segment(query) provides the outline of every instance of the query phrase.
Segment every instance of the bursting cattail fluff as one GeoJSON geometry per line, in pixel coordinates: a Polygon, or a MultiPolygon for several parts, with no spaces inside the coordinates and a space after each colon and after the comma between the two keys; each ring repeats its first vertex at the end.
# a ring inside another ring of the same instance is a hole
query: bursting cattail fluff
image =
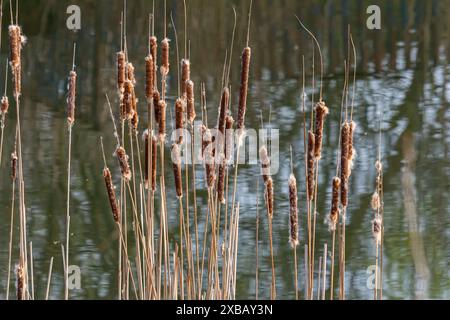
{"type": "Polygon", "coordinates": [[[160,100],[158,104],[159,114],[159,135],[160,141],[164,141],[165,140],[166,132],[166,104],[164,100],[160,100]]]}
{"type": "Polygon", "coordinates": [[[251,55],[251,47],[246,47],[243,52],[242,55],[241,78],[240,87],[239,100],[238,115],[237,128],[241,135],[245,127],[245,117],[247,104],[247,100],[249,79],[249,75],[251,55]]]}
{"type": "Polygon", "coordinates": [[[0,108],[1,114],[6,115],[8,113],[9,105],[9,100],[7,96],[3,96],[1,99],[0,104],[0,108]]]}
{"type": "Polygon", "coordinates": [[[180,152],[179,145],[175,142],[172,146],[172,157],[174,176],[177,197],[180,198],[183,196],[182,181],[182,174],[181,165],[182,165],[180,152]]]}
{"type": "Polygon", "coordinates": [[[133,118],[134,108],[135,108],[134,104],[135,102],[134,87],[131,81],[130,80],[126,80],[124,85],[124,89],[123,102],[121,113],[122,120],[130,120],[133,118]]]}
{"type": "Polygon", "coordinates": [[[348,157],[348,173],[349,177],[350,177],[353,167],[354,161],[353,163],[355,156],[356,158],[356,152],[354,148],[353,143],[354,132],[356,129],[356,124],[354,121],[350,121],[350,129],[349,138],[348,157]]]}
{"type": "Polygon", "coordinates": [[[349,155],[349,148],[350,130],[350,126],[348,122],[345,122],[342,128],[341,137],[341,203],[343,207],[347,207],[348,203],[348,189],[349,167],[348,163],[349,155]]]}
{"type": "Polygon", "coordinates": [[[130,62],[128,62],[127,65],[127,79],[131,81],[134,87],[136,85],[135,70],[135,69],[132,63],[130,62]]]}
{"type": "Polygon", "coordinates": [[[162,77],[163,76],[167,76],[169,72],[169,66],[170,68],[169,59],[169,40],[168,38],[164,38],[162,41],[161,45],[162,47],[162,51],[161,60],[162,58],[161,64],[161,68],[160,68],[162,77]]]}
{"type": "Polygon", "coordinates": [[[309,201],[310,201],[314,199],[315,180],[314,174],[315,176],[315,136],[313,132],[309,130],[308,135],[307,158],[307,196],[309,201]]]}
{"type": "Polygon", "coordinates": [[[154,64],[153,59],[151,55],[149,55],[145,58],[146,78],[146,84],[145,88],[146,96],[147,101],[150,102],[153,97],[153,91],[155,86],[154,77],[154,64]]]}
{"type": "Polygon", "coordinates": [[[112,177],[109,168],[105,168],[103,171],[103,175],[107,192],[114,220],[118,224],[120,220],[120,216],[119,209],[117,203],[115,191],[115,188],[112,181],[112,177]]]}
{"type": "Polygon", "coordinates": [[[183,141],[183,133],[182,129],[184,128],[184,104],[182,100],[183,99],[178,98],[175,103],[175,115],[176,135],[177,143],[182,143],[183,141]]]}
{"type": "Polygon", "coordinates": [[[315,110],[315,139],[314,156],[317,161],[321,158],[323,138],[323,131],[325,119],[328,114],[329,111],[327,107],[323,101],[321,101],[316,105],[315,110]]]}
{"type": "Polygon", "coordinates": [[[265,194],[267,209],[267,211],[269,219],[273,219],[274,199],[273,181],[271,177],[268,177],[268,179],[265,186],[265,194]]]}
{"type": "Polygon", "coordinates": [[[371,201],[371,206],[374,211],[379,211],[379,210],[381,207],[381,203],[379,193],[376,191],[375,191],[372,196],[371,201]]]}
{"type": "Polygon", "coordinates": [[[123,179],[127,182],[131,180],[132,175],[129,164],[129,158],[125,151],[126,150],[122,147],[118,147],[116,151],[116,155],[118,159],[119,165],[120,166],[123,179]]]}
{"type": "Polygon", "coordinates": [[[75,121],[76,96],[76,83],[77,75],[75,71],[71,71],[69,77],[68,89],[67,106],[67,116],[68,126],[72,126],[75,121]]]}
{"type": "Polygon", "coordinates": [[[17,166],[18,158],[16,152],[15,152],[11,154],[11,178],[14,182],[17,178],[17,166]]]}
{"type": "Polygon", "coordinates": [[[289,186],[290,213],[289,220],[290,225],[289,240],[291,247],[294,248],[299,244],[298,235],[298,203],[297,186],[297,182],[295,176],[291,174],[288,182],[289,186]]]}
{"type": "Polygon", "coordinates": [[[187,97],[187,84],[190,79],[190,61],[187,59],[183,59],[181,63],[182,65],[182,74],[181,85],[182,95],[183,97],[187,97]]]}
{"type": "Polygon", "coordinates": [[[379,215],[378,217],[378,214],[372,222],[372,231],[376,244],[380,244],[382,236],[381,232],[382,230],[382,221],[379,215]]]}
{"type": "Polygon", "coordinates": [[[266,146],[262,146],[260,149],[260,154],[261,168],[263,179],[265,184],[267,184],[270,177],[270,160],[266,146]]]}
{"type": "Polygon", "coordinates": [[[337,223],[339,218],[339,194],[341,182],[341,179],[338,177],[334,177],[332,183],[332,198],[330,214],[329,219],[329,227],[330,231],[334,231],[336,228],[337,223]]]}
{"type": "Polygon", "coordinates": [[[126,75],[126,57],[124,52],[122,51],[121,51],[117,53],[117,84],[119,93],[122,94],[124,93],[124,87],[126,75]]]}
{"type": "Polygon", "coordinates": [[[187,101],[186,100],[187,106],[187,119],[189,123],[193,124],[196,117],[195,106],[194,84],[194,82],[190,80],[188,80],[186,85],[186,89],[187,101]]]}

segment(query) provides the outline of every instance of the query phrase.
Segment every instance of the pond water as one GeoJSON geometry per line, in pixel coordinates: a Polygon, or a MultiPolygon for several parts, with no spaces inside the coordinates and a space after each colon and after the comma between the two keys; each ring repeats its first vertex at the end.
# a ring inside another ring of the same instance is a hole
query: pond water
{"type": "MultiPolygon", "coordinates": [[[[260,128],[261,113],[267,126],[280,129],[280,169],[274,177],[275,192],[274,245],[278,299],[294,299],[293,254],[288,243],[289,209],[287,182],[290,172],[290,145],[293,149],[294,167],[300,190],[300,249],[305,243],[306,226],[303,138],[303,114],[299,106],[302,83],[302,56],[305,56],[307,105],[310,109],[312,49],[311,40],[295,20],[294,13],[318,36],[324,58],[323,96],[331,111],[325,126],[318,192],[317,255],[322,254],[325,242],[330,246],[331,237],[325,221],[330,205],[332,178],[335,174],[341,103],[347,43],[347,25],[351,26],[358,55],[354,120],[359,124],[355,136],[357,156],[350,183],[350,200],[347,223],[346,286],[349,299],[371,299],[373,291],[367,287],[368,269],[375,262],[375,247],[371,232],[372,211],[369,203],[375,184],[380,118],[381,114],[381,152],[384,169],[384,209],[385,238],[383,256],[383,299],[450,299],[450,202],[447,194],[450,189],[450,25],[450,1],[279,1],[259,0],[254,3],[250,39],[253,53],[247,119],[247,127],[260,128]],[[366,8],[372,4],[379,4],[382,14],[381,30],[368,30],[366,8]]],[[[67,130],[65,110],[66,78],[70,69],[73,43],[77,42],[78,106],[73,139],[71,221],[71,263],[79,265],[82,271],[81,289],[70,292],[73,299],[117,299],[117,238],[102,178],[103,161],[99,146],[99,137],[104,136],[108,163],[118,178],[118,169],[112,155],[115,139],[104,95],[108,94],[116,100],[115,55],[120,46],[120,29],[121,1],[92,1],[21,0],[19,19],[28,40],[23,52],[22,134],[28,220],[28,240],[33,241],[35,293],[37,298],[44,298],[50,257],[55,257],[50,298],[59,299],[64,296],[61,244],[65,238],[65,212],[67,156],[67,130]],[[66,7],[78,3],[82,13],[82,29],[74,34],[66,28],[66,7]]],[[[221,1],[191,0],[188,4],[188,32],[193,81],[206,83],[210,119],[216,120],[225,51],[229,49],[233,26],[232,4],[236,9],[238,19],[231,71],[232,103],[235,110],[238,93],[241,51],[245,44],[248,1],[221,1]]],[[[237,298],[255,298],[256,203],[263,198],[258,165],[240,166],[237,195],[241,210],[237,275],[237,298]]],[[[0,298],[4,298],[7,274],[11,200],[9,157],[13,149],[15,114],[13,107],[6,122],[4,151],[0,174],[0,298]]],[[[139,97],[144,101],[143,80],[150,1],[135,0],[128,4],[128,39],[129,57],[136,67],[139,97]]],[[[260,253],[259,298],[269,298],[271,276],[267,220],[264,207],[260,207],[259,249],[260,253]]],[[[184,39],[182,1],[167,1],[178,30],[178,39],[184,39]]],[[[176,55],[172,49],[171,60],[172,67],[168,95],[172,111],[176,90],[176,55]]],[[[5,4],[0,61],[6,61],[8,51],[6,26],[9,22],[9,7],[5,4]]],[[[156,1],[156,34],[163,33],[163,1],[156,1]]],[[[205,208],[206,194],[199,166],[199,208],[205,208]]],[[[173,172],[167,171],[168,195],[173,194],[173,172]]],[[[304,291],[304,268],[300,268],[300,291],[304,291]]],[[[177,201],[172,196],[168,204],[169,209],[177,210],[177,201]]],[[[13,263],[17,262],[18,251],[15,245],[13,263]]],[[[169,37],[173,38],[173,27],[168,26],[169,37]]],[[[176,218],[169,222],[176,231],[176,218]]],[[[317,81],[319,68],[317,63],[315,76],[317,81]]],[[[303,254],[298,262],[303,266],[303,254]]]]}

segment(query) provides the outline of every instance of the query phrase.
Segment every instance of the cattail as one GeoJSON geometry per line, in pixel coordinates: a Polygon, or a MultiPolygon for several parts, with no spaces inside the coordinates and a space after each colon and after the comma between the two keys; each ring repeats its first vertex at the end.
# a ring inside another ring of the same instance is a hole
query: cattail
{"type": "Polygon", "coordinates": [[[160,118],[160,105],[159,107],[160,95],[159,93],[156,89],[153,93],[153,102],[154,112],[155,122],[159,124],[160,118]]]}
{"type": "Polygon", "coordinates": [[[132,175],[129,164],[129,158],[125,151],[126,150],[122,147],[118,147],[116,151],[116,155],[118,159],[123,179],[127,182],[131,180],[132,175]]]}
{"type": "Polygon", "coordinates": [[[162,44],[162,54],[161,58],[162,58],[161,64],[161,68],[160,68],[162,77],[163,76],[167,76],[169,72],[169,66],[170,68],[169,59],[169,40],[168,38],[164,38],[162,41],[161,46],[162,44]]]}
{"type": "Polygon", "coordinates": [[[225,87],[222,92],[222,94],[219,112],[219,116],[218,129],[222,135],[223,137],[225,133],[225,124],[226,126],[225,119],[226,118],[228,111],[230,94],[229,93],[229,88],[225,87]]]}
{"type": "Polygon", "coordinates": [[[157,39],[155,36],[151,36],[150,39],[150,54],[152,57],[154,68],[153,66],[154,74],[153,81],[155,85],[157,82],[157,50],[158,46],[157,39]]]}
{"type": "Polygon", "coordinates": [[[103,171],[103,175],[105,182],[106,187],[111,208],[114,220],[117,223],[119,223],[120,217],[119,209],[117,205],[116,195],[115,192],[115,188],[112,181],[112,177],[109,168],[105,168],[103,171]]]}
{"type": "Polygon", "coordinates": [[[262,173],[263,179],[265,184],[267,184],[270,177],[270,160],[266,146],[262,146],[260,149],[260,157],[262,173]]]}
{"type": "Polygon", "coordinates": [[[273,185],[273,181],[271,177],[268,177],[268,179],[266,183],[265,195],[266,199],[267,210],[269,219],[272,219],[273,217],[274,200],[273,185]]]}
{"type": "Polygon", "coordinates": [[[339,192],[341,183],[341,179],[338,177],[334,177],[332,183],[332,200],[330,214],[329,220],[330,224],[330,230],[333,231],[336,229],[336,225],[339,217],[339,192]]]}
{"type": "Polygon", "coordinates": [[[316,105],[315,110],[315,116],[316,114],[315,123],[315,142],[314,155],[316,160],[319,160],[321,158],[323,138],[323,131],[325,119],[328,114],[329,111],[327,107],[323,101],[321,101],[316,105]]]}
{"type": "Polygon", "coordinates": [[[349,147],[350,127],[349,123],[345,122],[342,128],[341,139],[341,203],[343,207],[347,207],[348,203],[348,184],[349,172],[348,159],[349,147]]]}
{"type": "Polygon", "coordinates": [[[204,159],[205,150],[212,141],[211,134],[207,128],[203,123],[201,127],[202,146],[202,158],[204,159]]]}
{"type": "Polygon", "coordinates": [[[180,198],[183,196],[182,182],[181,159],[179,145],[175,142],[172,146],[172,158],[174,175],[177,197],[180,198]]]}
{"type": "Polygon", "coordinates": [[[220,203],[225,204],[225,195],[224,197],[225,189],[225,180],[226,168],[226,164],[225,159],[224,162],[223,160],[219,166],[217,188],[218,200],[220,203]]]}
{"type": "Polygon", "coordinates": [[[25,281],[25,274],[23,266],[21,262],[17,267],[16,269],[17,285],[17,300],[22,300],[24,299],[25,289],[26,284],[25,281]]]}
{"type": "Polygon", "coordinates": [[[314,174],[315,176],[315,153],[314,155],[315,147],[315,136],[313,132],[309,130],[308,135],[308,142],[307,165],[307,196],[309,201],[310,201],[314,199],[315,180],[314,174]]]}
{"type": "Polygon", "coordinates": [[[69,126],[72,126],[75,121],[75,117],[76,91],[76,82],[77,76],[76,72],[72,70],[70,73],[68,87],[67,109],[67,119],[69,126]]]}
{"type": "Polygon", "coordinates": [[[127,65],[127,79],[130,80],[134,87],[136,85],[135,70],[135,69],[132,63],[130,62],[128,62],[127,65]]]}
{"type": "Polygon", "coordinates": [[[1,99],[0,104],[0,108],[1,114],[6,115],[8,113],[9,105],[9,100],[7,96],[3,96],[1,99]]]}
{"type": "Polygon", "coordinates": [[[117,72],[118,72],[117,76],[118,90],[120,94],[124,94],[124,87],[126,75],[126,57],[124,52],[122,51],[121,51],[117,53],[117,72]]]}
{"type": "Polygon", "coordinates": [[[134,109],[133,114],[131,121],[131,126],[134,131],[137,131],[138,129],[139,120],[139,116],[137,110],[135,110],[134,109]]]}
{"type": "Polygon", "coordinates": [[[16,98],[20,96],[21,92],[21,55],[22,43],[24,39],[22,35],[21,27],[17,25],[10,25],[9,28],[10,50],[10,58],[13,77],[14,87],[14,95],[16,98]]]}
{"type": "Polygon", "coordinates": [[[190,79],[190,61],[187,59],[183,59],[181,63],[182,65],[182,78],[181,83],[182,95],[183,97],[187,97],[187,84],[190,79]]]}
{"type": "Polygon", "coordinates": [[[166,134],[166,103],[164,100],[160,100],[158,104],[159,113],[159,135],[160,141],[164,141],[166,134]]]}
{"type": "Polygon", "coordinates": [[[214,149],[212,143],[212,138],[211,131],[207,128],[205,132],[203,135],[203,149],[206,171],[206,175],[207,185],[210,189],[214,186],[215,178],[216,180],[215,173],[215,164],[214,149]]]}
{"type": "Polygon", "coordinates": [[[382,221],[378,214],[372,222],[372,230],[374,238],[376,242],[376,244],[379,244],[381,241],[381,237],[382,221]]]}
{"type": "Polygon", "coordinates": [[[184,104],[182,100],[183,99],[178,98],[176,101],[175,106],[175,122],[178,138],[177,136],[178,140],[177,143],[182,143],[183,141],[183,134],[182,130],[184,127],[184,104]]]}
{"type": "Polygon", "coordinates": [[[152,55],[148,55],[145,59],[146,77],[146,88],[145,86],[147,102],[150,102],[153,96],[153,91],[155,86],[154,77],[154,64],[153,60],[152,55]]]}
{"type": "Polygon", "coordinates": [[[291,174],[288,182],[289,186],[290,211],[290,236],[289,241],[292,248],[294,248],[299,244],[298,235],[298,203],[297,186],[297,182],[295,176],[291,174]]]}
{"type": "Polygon", "coordinates": [[[156,191],[156,179],[157,157],[157,139],[152,133],[151,142],[151,146],[149,144],[149,134],[147,129],[143,135],[145,143],[145,171],[144,175],[145,179],[145,186],[148,190],[151,181],[151,185],[152,191],[156,191]],[[151,164],[150,162],[150,150],[151,152],[151,164]],[[152,166],[150,170],[150,165],[152,166]]]}
{"type": "Polygon", "coordinates": [[[17,178],[17,166],[18,158],[16,152],[15,152],[11,154],[11,177],[14,182],[17,178]]]}
{"type": "Polygon", "coordinates": [[[238,117],[237,128],[241,134],[245,127],[245,118],[247,102],[249,75],[251,55],[251,47],[245,47],[242,56],[241,74],[240,91],[239,100],[238,117]]]}
{"type": "Polygon", "coordinates": [[[234,120],[232,116],[227,115],[226,118],[226,123],[225,144],[225,148],[224,146],[225,154],[225,158],[227,163],[229,164],[233,155],[233,133],[232,129],[234,124],[234,120]]]}
{"type": "Polygon", "coordinates": [[[187,105],[187,118],[189,122],[189,123],[193,124],[196,117],[195,106],[194,84],[194,82],[190,80],[189,79],[186,85],[187,105]]]}
{"type": "Polygon", "coordinates": [[[134,87],[131,81],[130,80],[126,80],[124,86],[123,104],[121,112],[122,120],[130,120],[133,118],[134,108],[135,108],[134,104],[135,102],[134,87]]]}
{"type": "Polygon", "coordinates": [[[379,160],[377,160],[375,164],[375,168],[376,168],[378,174],[381,174],[383,169],[383,166],[381,161],[379,160]]]}
{"type": "Polygon", "coordinates": [[[372,196],[371,201],[371,206],[373,210],[378,211],[381,207],[381,203],[379,193],[376,191],[375,191],[372,196]]]}
{"type": "Polygon", "coordinates": [[[356,129],[356,124],[354,121],[350,121],[350,126],[349,141],[348,154],[349,152],[348,159],[348,164],[349,168],[348,169],[348,173],[349,177],[350,177],[353,167],[353,161],[356,156],[356,152],[353,145],[353,140],[354,132],[356,129]]]}

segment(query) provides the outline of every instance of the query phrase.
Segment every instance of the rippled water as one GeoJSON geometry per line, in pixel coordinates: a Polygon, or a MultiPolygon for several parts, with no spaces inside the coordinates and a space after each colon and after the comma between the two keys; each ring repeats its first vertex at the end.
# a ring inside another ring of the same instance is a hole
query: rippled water
{"type": "MultiPolygon", "coordinates": [[[[307,92],[311,94],[311,40],[299,28],[293,15],[298,14],[318,37],[325,58],[324,97],[331,111],[325,129],[323,158],[320,169],[318,213],[317,255],[322,254],[324,242],[330,245],[331,237],[324,222],[329,209],[331,180],[335,173],[346,44],[347,25],[351,24],[358,53],[357,86],[354,117],[358,125],[355,140],[358,155],[350,184],[350,201],[347,230],[347,293],[351,299],[369,299],[373,291],[367,288],[367,268],[375,262],[375,250],[371,233],[370,197],[374,190],[379,125],[381,113],[382,155],[385,172],[385,235],[383,288],[385,299],[450,299],[450,203],[447,194],[450,187],[450,83],[450,55],[450,1],[280,1],[258,0],[254,4],[251,40],[253,54],[247,126],[258,128],[261,112],[267,125],[270,116],[271,126],[280,129],[280,171],[275,177],[275,201],[274,236],[278,298],[294,298],[292,251],[288,244],[288,207],[287,180],[290,172],[289,145],[293,146],[295,171],[299,182],[301,210],[300,216],[301,244],[305,243],[305,204],[303,141],[303,116],[299,107],[303,54],[307,65],[307,92]],[[370,31],[365,28],[366,6],[378,2],[382,11],[382,31],[370,31]]],[[[77,123],[74,130],[72,214],[71,263],[79,265],[82,271],[82,289],[70,293],[73,299],[117,298],[117,241],[101,174],[103,166],[98,141],[102,135],[110,155],[114,148],[113,132],[104,97],[105,92],[115,97],[115,56],[120,44],[119,26],[121,1],[21,1],[19,18],[29,41],[23,51],[24,59],[22,121],[29,240],[33,242],[36,297],[44,297],[50,258],[54,257],[55,264],[50,296],[55,299],[63,297],[61,243],[65,238],[65,206],[67,151],[67,134],[65,112],[65,90],[67,74],[70,68],[73,41],[77,41],[77,69],[79,80],[77,123]],[[65,28],[66,6],[77,2],[82,9],[82,30],[74,35],[65,28]]],[[[225,50],[229,48],[233,24],[232,3],[236,6],[238,21],[230,84],[235,90],[239,84],[240,54],[245,42],[247,2],[191,0],[189,4],[189,33],[193,81],[206,83],[210,118],[215,122],[225,50]]],[[[240,170],[238,199],[241,205],[237,298],[255,298],[256,203],[263,200],[262,190],[256,188],[259,170],[258,166],[242,166],[240,170]]],[[[15,116],[12,108],[6,124],[4,154],[0,174],[0,297],[4,298],[7,272],[9,221],[11,205],[11,184],[7,159],[12,150],[15,116]]],[[[147,21],[151,6],[150,1],[129,1],[128,43],[130,58],[138,70],[139,96],[143,97],[143,59],[146,54],[147,21]]],[[[260,235],[260,297],[268,299],[270,288],[270,269],[267,220],[261,207],[260,235]]],[[[180,40],[184,38],[181,1],[167,1],[178,28],[180,40]]],[[[157,0],[157,35],[162,33],[162,2],[157,0]]],[[[168,87],[171,102],[176,92],[175,66],[168,87]]],[[[2,62],[7,58],[6,32],[3,30],[2,62]]],[[[198,206],[205,208],[205,190],[200,192],[198,206]]],[[[178,203],[170,197],[168,209],[175,209],[178,203]]],[[[118,175],[114,159],[108,156],[108,161],[118,175]]],[[[168,172],[168,187],[173,188],[172,173],[168,172]]],[[[302,293],[304,274],[302,270],[300,276],[302,293]]],[[[174,49],[171,65],[176,66],[174,49]]],[[[5,13],[3,26],[10,21],[5,13]]],[[[169,27],[169,36],[173,39],[173,28],[169,27]]],[[[16,249],[12,261],[18,261],[16,249]]],[[[234,93],[233,106],[238,99],[234,93]]],[[[177,221],[169,221],[175,228],[177,221]]],[[[303,255],[299,254],[302,267],[303,255]]]]}

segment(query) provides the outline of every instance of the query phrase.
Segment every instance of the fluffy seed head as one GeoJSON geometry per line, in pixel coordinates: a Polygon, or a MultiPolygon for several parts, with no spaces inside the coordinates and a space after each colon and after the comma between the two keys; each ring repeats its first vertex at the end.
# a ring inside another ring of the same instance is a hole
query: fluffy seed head
{"type": "Polygon", "coordinates": [[[334,177],[332,183],[332,198],[330,214],[329,219],[329,227],[330,231],[332,231],[336,230],[336,226],[338,221],[340,211],[339,208],[339,194],[341,182],[341,179],[338,177],[334,177]]]}
{"type": "Polygon", "coordinates": [[[126,150],[122,147],[118,147],[116,151],[116,155],[120,166],[123,179],[127,182],[131,180],[132,175],[129,164],[129,158],[125,151],[126,150]]]}
{"type": "Polygon", "coordinates": [[[167,76],[169,72],[169,66],[170,68],[169,59],[169,40],[168,38],[164,38],[162,41],[161,46],[162,44],[162,54],[161,56],[162,60],[161,64],[162,64],[160,69],[161,71],[161,75],[163,76],[167,76]]]}
{"type": "Polygon", "coordinates": [[[67,106],[67,116],[68,126],[72,126],[75,121],[76,96],[76,85],[77,75],[75,71],[71,71],[69,77],[68,89],[67,106]]]}
{"type": "Polygon", "coordinates": [[[107,192],[114,220],[118,224],[120,220],[120,215],[118,206],[117,205],[116,195],[115,192],[115,188],[112,181],[111,171],[107,168],[106,167],[103,171],[103,175],[107,192]]]}
{"type": "Polygon", "coordinates": [[[188,80],[186,85],[187,105],[187,118],[189,122],[189,123],[193,124],[196,117],[195,106],[194,84],[194,82],[190,80],[188,80]]]}
{"type": "Polygon", "coordinates": [[[273,219],[274,199],[273,181],[271,177],[269,177],[266,183],[265,187],[265,194],[267,209],[269,219],[273,219]]]}
{"type": "Polygon", "coordinates": [[[265,183],[266,184],[267,184],[270,177],[270,160],[266,146],[262,146],[260,149],[260,158],[262,173],[263,179],[265,183]]]}
{"type": "Polygon", "coordinates": [[[350,130],[350,126],[347,121],[342,127],[341,140],[341,203],[344,208],[348,206],[348,189],[349,167],[348,163],[349,155],[349,148],[350,130]]]}
{"type": "Polygon", "coordinates": [[[248,88],[251,56],[251,47],[245,47],[242,56],[241,76],[240,87],[239,102],[237,127],[238,131],[242,133],[245,128],[245,117],[247,105],[248,88]]]}
{"type": "Polygon", "coordinates": [[[183,196],[182,182],[181,159],[179,145],[175,142],[172,146],[172,158],[174,175],[177,197],[180,198],[183,196]]]}
{"type": "Polygon", "coordinates": [[[313,132],[309,130],[308,135],[308,141],[307,164],[307,196],[309,201],[313,200],[314,198],[315,180],[314,174],[315,176],[315,136],[313,132]]]}
{"type": "Polygon", "coordinates": [[[290,231],[289,235],[290,235],[289,241],[292,248],[295,248],[299,244],[298,235],[298,203],[297,186],[297,182],[295,176],[291,173],[289,180],[289,189],[290,211],[290,231]]]}
{"type": "Polygon", "coordinates": [[[154,64],[153,59],[151,55],[148,55],[145,59],[146,79],[146,87],[145,89],[147,101],[150,102],[153,96],[153,91],[155,86],[154,77],[154,64]]]}
{"type": "MultiPolygon", "coordinates": [[[[184,128],[184,104],[182,100],[183,99],[178,98],[175,103],[175,120],[176,130],[181,130],[184,128]]],[[[178,138],[177,143],[182,143],[183,141],[183,136],[181,133],[178,138]]],[[[182,131],[177,132],[182,133],[182,131]]]]}
{"type": "Polygon", "coordinates": [[[315,108],[315,142],[314,155],[316,160],[320,159],[321,158],[323,139],[323,131],[325,119],[329,112],[328,108],[327,107],[323,101],[319,101],[321,102],[318,102],[315,108]]]}
{"type": "Polygon", "coordinates": [[[119,93],[122,94],[124,93],[124,86],[126,75],[126,61],[125,52],[121,51],[117,53],[117,84],[119,93]]]}
{"type": "Polygon", "coordinates": [[[159,137],[160,141],[164,141],[165,140],[166,132],[166,104],[164,100],[160,100],[158,104],[159,112],[159,137]]]}
{"type": "Polygon", "coordinates": [[[0,104],[0,110],[3,115],[6,115],[8,113],[9,105],[9,100],[7,96],[3,96],[1,99],[0,104]]]}
{"type": "Polygon", "coordinates": [[[189,79],[190,81],[190,61],[187,59],[183,59],[181,63],[182,65],[182,70],[181,89],[182,95],[183,97],[187,97],[187,84],[189,79]]]}

